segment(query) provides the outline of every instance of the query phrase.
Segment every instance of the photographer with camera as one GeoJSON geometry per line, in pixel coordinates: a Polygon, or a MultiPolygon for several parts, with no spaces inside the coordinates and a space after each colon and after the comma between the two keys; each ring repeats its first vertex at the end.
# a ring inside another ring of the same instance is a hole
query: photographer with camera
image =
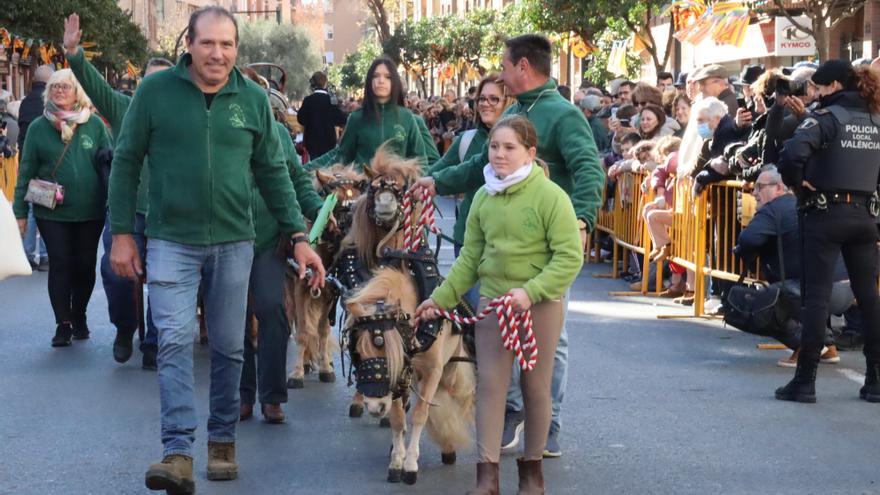
{"type": "Polygon", "coordinates": [[[310,77],[310,83],[313,93],[304,99],[297,114],[297,120],[304,128],[303,142],[310,159],[316,159],[335,147],[337,142],[336,128],[346,126],[346,117],[327,90],[328,80],[326,74],[318,70],[310,77]]]}
{"type": "Polygon", "coordinates": [[[880,309],[876,284],[878,261],[876,246],[878,240],[877,217],[880,210],[877,189],[880,178],[880,76],[868,67],[853,68],[848,61],[830,60],[821,65],[811,78],[820,98],[820,107],[804,120],[781,151],[779,166],[786,185],[798,191],[803,248],[802,291],[802,345],[794,378],[785,386],[776,390],[777,400],[815,403],[815,380],[828,314],[835,259],[842,253],[864,323],[865,333],[864,352],[867,364],[865,384],[860,391],[860,398],[870,402],[880,402],[880,309]]]}

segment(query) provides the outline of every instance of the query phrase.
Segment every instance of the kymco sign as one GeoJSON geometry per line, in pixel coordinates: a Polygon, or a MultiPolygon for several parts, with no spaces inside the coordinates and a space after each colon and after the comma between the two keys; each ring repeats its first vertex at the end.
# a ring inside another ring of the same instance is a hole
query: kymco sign
{"type": "MultiPolygon", "coordinates": [[[[795,27],[789,19],[785,17],[776,17],[775,22],[776,26],[775,31],[775,56],[811,56],[815,54],[816,48],[815,38],[795,27]]],[[[811,22],[809,18],[804,16],[794,18],[799,24],[807,27],[811,27],[811,22]]]]}

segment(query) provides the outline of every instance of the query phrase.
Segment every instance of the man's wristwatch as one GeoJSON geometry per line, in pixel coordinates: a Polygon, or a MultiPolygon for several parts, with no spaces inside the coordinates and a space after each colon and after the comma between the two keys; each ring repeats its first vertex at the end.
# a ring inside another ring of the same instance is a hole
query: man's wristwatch
{"type": "Polygon", "coordinates": [[[585,221],[582,219],[578,219],[578,226],[579,230],[585,230],[587,229],[587,225],[585,221]]]}
{"type": "Polygon", "coordinates": [[[298,243],[303,242],[308,243],[309,241],[308,236],[304,234],[299,234],[292,237],[291,238],[291,244],[294,245],[298,243]]]}

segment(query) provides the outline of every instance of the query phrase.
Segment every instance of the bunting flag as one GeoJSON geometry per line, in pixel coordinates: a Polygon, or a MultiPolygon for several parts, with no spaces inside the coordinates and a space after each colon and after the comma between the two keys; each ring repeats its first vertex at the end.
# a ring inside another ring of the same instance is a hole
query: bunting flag
{"type": "Polygon", "coordinates": [[[136,79],[140,72],[139,68],[132,63],[131,61],[127,60],[126,61],[126,71],[129,77],[133,79],[136,79]]]}
{"type": "Polygon", "coordinates": [[[579,36],[575,35],[570,41],[571,45],[571,52],[576,58],[583,59],[591,53],[597,51],[597,47],[588,41],[584,40],[579,36]]]}
{"type": "Polygon", "coordinates": [[[748,7],[742,1],[720,1],[708,6],[701,0],[679,0],[671,3],[663,9],[662,15],[672,15],[677,29],[673,36],[678,40],[696,45],[710,38],[718,44],[727,44],[739,47],[744,42],[751,13],[748,7]]]}
{"type": "MultiPolygon", "coordinates": [[[[0,27],[0,49],[5,50],[10,50],[12,54],[18,54],[21,61],[26,61],[32,57],[35,62],[45,64],[52,64],[54,58],[62,53],[53,43],[34,38],[19,35],[5,28],[0,27]]],[[[100,55],[100,52],[92,52],[92,56],[100,55]]],[[[95,48],[96,42],[91,42],[90,46],[95,48]]]]}
{"type": "Polygon", "coordinates": [[[627,64],[626,59],[628,40],[612,41],[612,48],[610,52],[606,69],[609,73],[618,76],[625,76],[627,73],[627,64]]]}

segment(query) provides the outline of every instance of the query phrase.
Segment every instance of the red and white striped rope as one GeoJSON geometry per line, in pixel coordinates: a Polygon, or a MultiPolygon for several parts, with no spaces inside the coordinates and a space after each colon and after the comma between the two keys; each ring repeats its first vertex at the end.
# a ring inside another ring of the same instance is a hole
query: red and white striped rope
{"type": "Polygon", "coordinates": [[[406,251],[413,252],[417,251],[422,241],[422,235],[425,230],[437,234],[441,233],[435,222],[434,207],[430,194],[427,188],[422,187],[418,189],[419,195],[418,201],[423,205],[417,222],[416,222],[413,195],[411,191],[405,192],[403,198],[404,232],[404,248],[406,251]]]}
{"type": "Polygon", "coordinates": [[[463,317],[456,311],[451,312],[441,309],[441,314],[446,318],[460,324],[474,324],[486,317],[494,311],[498,319],[502,342],[505,348],[513,351],[520,367],[524,371],[531,371],[537,365],[538,349],[533,329],[533,322],[530,309],[520,313],[514,313],[512,305],[512,294],[508,293],[493,299],[478,315],[471,317],[463,317]]]}

